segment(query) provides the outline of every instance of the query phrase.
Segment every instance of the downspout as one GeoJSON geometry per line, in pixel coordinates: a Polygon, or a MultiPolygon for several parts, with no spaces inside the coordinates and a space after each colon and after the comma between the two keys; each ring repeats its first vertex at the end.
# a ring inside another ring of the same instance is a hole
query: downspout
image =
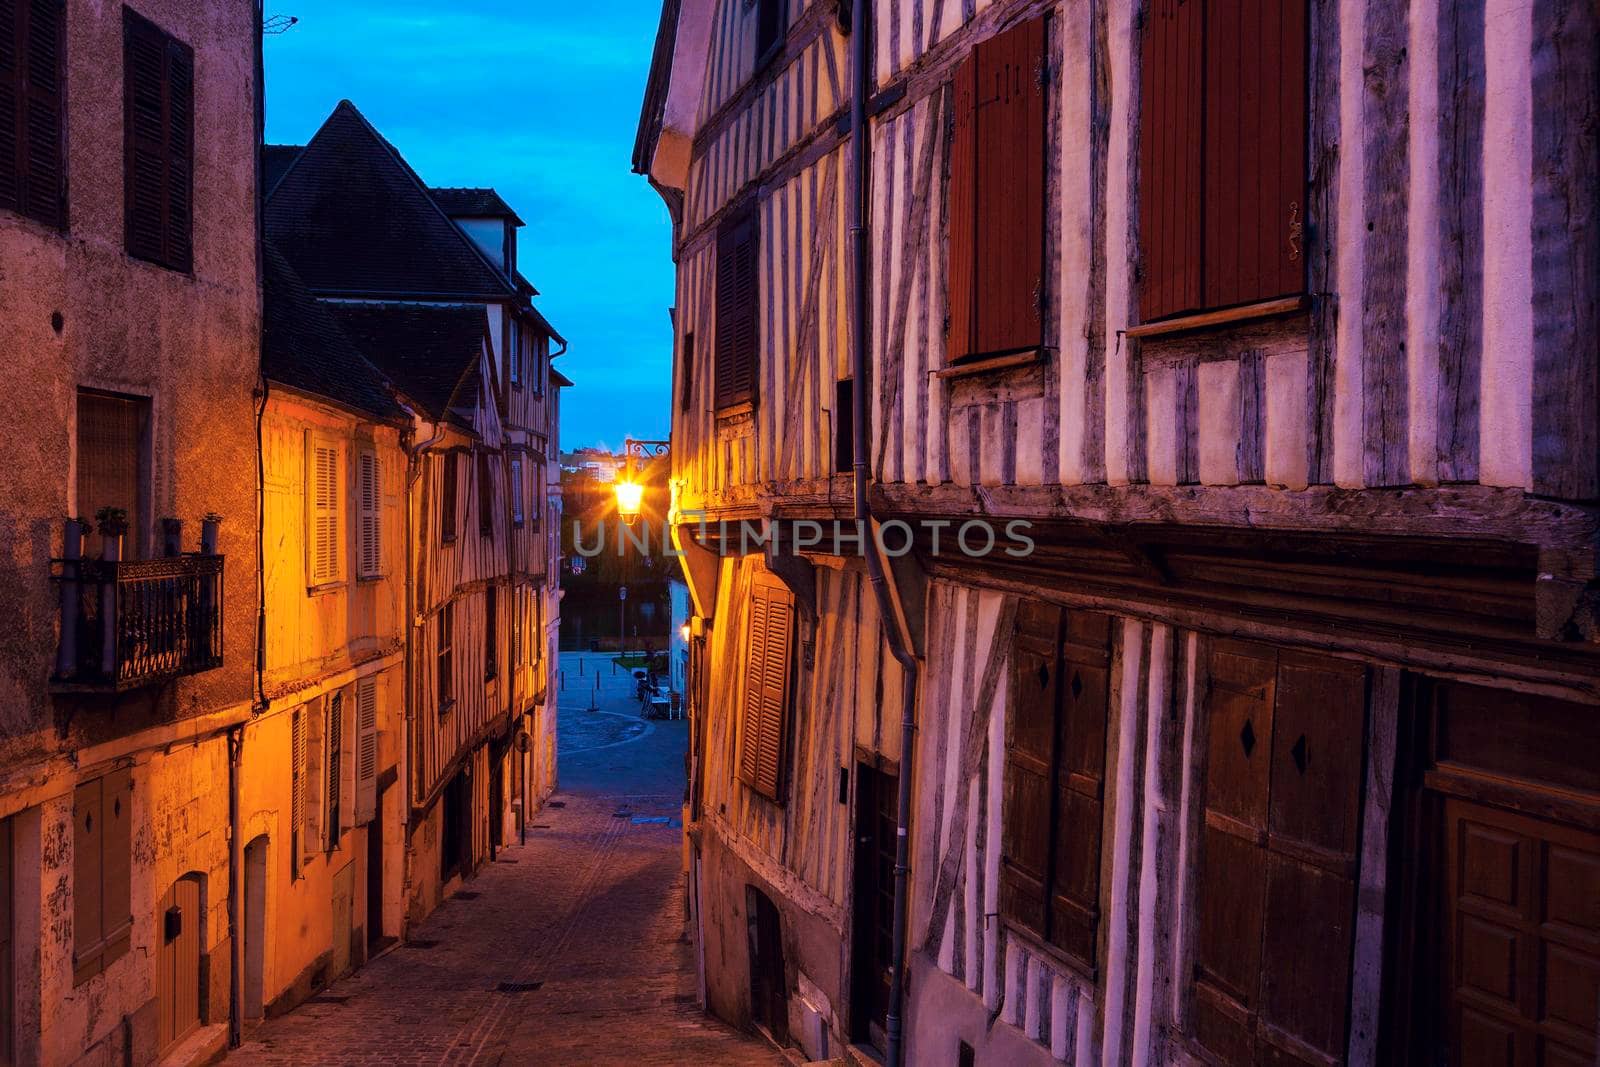
{"type": "MultiPolygon", "coordinates": [[[[258,604],[253,669],[252,714],[265,708],[264,681],[266,639],[266,611],[264,541],[265,532],[263,427],[268,385],[261,360],[264,338],[264,305],[263,290],[265,225],[262,157],[265,143],[264,58],[264,1],[256,0],[253,9],[254,112],[255,240],[258,321],[257,348],[259,406],[255,414],[257,531],[255,559],[258,604]]],[[[244,957],[241,879],[242,850],[240,817],[239,772],[242,759],[243,727],[238,725],[228,732],[229,774],[229,837],[228,906],[230,987],[227,1047],[236,1048],[241,1042],[244,957]]]]}
{"type": "Polygon", "coordinates": [[[890,992],[885,1023],[887,1067],[899,1067],[902,1062],[902,1032],[909,877],[909,838],[918,664],[905,640],[887,582],[885,565],[880,553],[868,498],[869,463],[868,372],[870,265],[867,195],[870,136],[867,115],[870,0],[854,0],[851,6],[851,95],[850,230],[852,249],[852,327],[851,336],[854,516],[860,531],[867,570],[890,651],[902,670],[901,754],[898,783],[890,992]]]}

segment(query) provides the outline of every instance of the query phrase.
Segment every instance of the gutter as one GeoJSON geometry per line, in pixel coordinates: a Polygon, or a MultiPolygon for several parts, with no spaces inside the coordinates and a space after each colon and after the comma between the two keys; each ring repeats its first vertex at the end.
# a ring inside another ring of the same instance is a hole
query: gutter
{"type": "Polygon", "coordinates": [[[868,127],[870,0],[854,0],[851,6],[850,201],[852,308],[851,364],[854,383],[852,390],[854,517],[860,531],[868,574],[890,651],[903,671],[900,773],[898,779],[890,992],[885,1023],[887,1067],[900,1067],[903,1061],[902,1034],[909,879],[909,836],[912,796],[912,776],[919,664],[903,632],[888,582],[869,502],[870,446],[867,398],[869,327],[867,311],[870,289],[870,245],[867,191],[870,157],[870,131],[868,127]]]}

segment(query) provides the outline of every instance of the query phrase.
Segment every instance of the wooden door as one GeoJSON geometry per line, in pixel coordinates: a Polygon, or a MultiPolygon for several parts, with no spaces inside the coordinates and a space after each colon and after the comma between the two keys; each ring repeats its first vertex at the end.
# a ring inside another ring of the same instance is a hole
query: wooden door
{"type": "Polygon", "coordinates": [[[765,1027],[780,1047],[788,1041],[787,986],[780,913],[768,896],[753,886],[747,888],[747,903],[750,951],[752,1020],[765,1027]]]}
{"type": "Polygon", "coordinates": [[[1445,865],[1444,1020],[1451,1063],[1513,1067],[1574,1067],[1595,1064],[1600,1023],[1600,834],[1516,814],[1463,799],[1449,797],[1444,804],[1445,865]]]}
{"type": "Polygon", "coordinates": [[[12,820],[4,819],[0,821],[0,1063],[11,1063],[13,1054],[12,1036],[15,1016],[13,999],[14,977],[12,934],[14,885],[12,847],[12,820]]]}
{"type": "Polygon", "coordinates": [[[857,765],[856,830],[853,925],[852,1003],[851,1020],[854,1039],[883,1050],[893,956],[893,902],[897,820],[898,776],[882,773],[863,763],[857,765]]]}
{"type": "Polygon", "coordinates": [[[162,899],[156,915],[158,954],[158,1048],[165,1052],[197,1028],[201,1020],[200,962],[202,905],[199,876],[189,875],[178,880],[162,899]]]}

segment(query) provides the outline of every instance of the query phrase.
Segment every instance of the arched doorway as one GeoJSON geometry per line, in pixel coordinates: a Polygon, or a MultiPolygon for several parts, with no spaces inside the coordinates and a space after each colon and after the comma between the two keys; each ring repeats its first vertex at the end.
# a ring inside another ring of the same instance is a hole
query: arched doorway
{"type": "Polygon", "coordinates": [[[158,979],[158,1048],[164,1053],[200,1026],[201,1017],[200,961],[203,943],[204,893],[204,875],[192,873],[179,878],[164,896],[157,911],[158,979]]]}
{"type": "Polygon", "coordinates": [[[241,1011],[245,1020],[260,1020],[264,1013],[265,920],[267,885],[269,836],[263,833],[250,841],[244,849],[244,884],[243,907],[244,965],[241,1011]]]}

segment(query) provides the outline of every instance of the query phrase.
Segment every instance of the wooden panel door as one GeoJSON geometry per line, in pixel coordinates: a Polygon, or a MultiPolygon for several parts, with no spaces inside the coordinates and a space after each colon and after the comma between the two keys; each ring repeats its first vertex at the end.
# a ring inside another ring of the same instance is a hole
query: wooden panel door
{"type": "Polygon", "coordinates": [[[200,952],[202,908],[199,879],[191,875],[178,879],[162,899],[156,915],[158,954],[158,1048],[164,1053],[200,1026],[200,952]]]}
{"type": "Polygon", "coordinates": [[[893,957],[894,869],[896,850],[898,778],[858,762],[856,769],[856,823],[854,883],[851,1027],[853,1039],[883,1050],[893,957]]]}
{"type": "Polygon", "coordinates": [[[1596,1063],[1600,1022],[1600,834],[1519,815],[1458,798],[1448,798],[1444,806],[1446,909],[1446,935],[1444,939],[1445,1031],[1452,1063],[1514,1067],[1574,1067],[1596,1063]]]}

